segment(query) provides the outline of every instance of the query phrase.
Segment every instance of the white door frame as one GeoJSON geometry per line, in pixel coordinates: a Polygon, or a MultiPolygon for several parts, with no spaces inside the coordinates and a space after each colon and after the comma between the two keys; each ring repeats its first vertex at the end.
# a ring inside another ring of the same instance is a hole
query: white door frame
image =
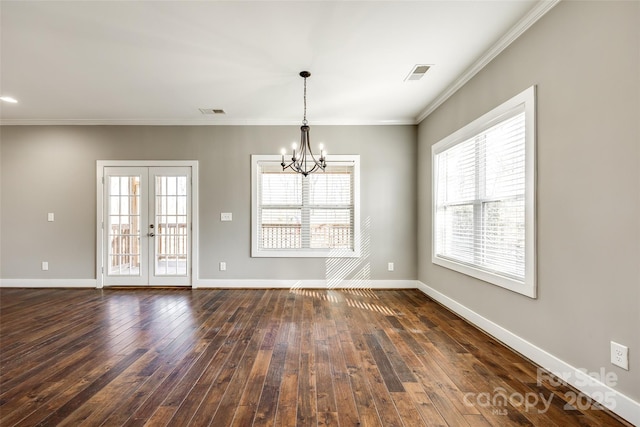
{"type": "Polygon", "coordinates": [[[197,279],[198,269],[198,249],[199,245],[198,238],[199,234],[198,209],[198,161],[187,160],[165,161],[121,160],[98,160],[96,163],[96,265],[96,288],[103,288],[104,284],[104,237],[103,228],[104,220],[103,216],[104,212],[104,169],[107,167],[187,167],[191,168],[191,220],[192,224],[191,237],[191,274],[189,274],[189,285],[193,286],[197,279]]]}

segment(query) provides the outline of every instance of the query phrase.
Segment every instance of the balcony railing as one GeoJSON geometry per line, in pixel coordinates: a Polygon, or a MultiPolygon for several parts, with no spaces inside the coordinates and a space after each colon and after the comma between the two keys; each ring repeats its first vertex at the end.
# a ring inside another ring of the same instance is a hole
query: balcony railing
{"type": "Polygon", "coordinates": [[[156,236],[157,242],[157,253],[158,259],[171,258],[186,259],[186,254],[188,253],[187,224],[183,223],[161,223],[157,225],[157,232],[156,236]]]}
{"type": "MultiPolygon", "coordinates": [[[[296,249],[303,248],[303,239],[302,226],[294,224],[262,224],[261,231],[261,243],[263,249],[296,249]]],[[[349,249],[353,247],[352,231],[349,224],[315,224],[311,226],[310,247],[316,249],[324,248],[331,249],[349,249]]]]}
{"type": "Polygon", "coordinates": [[[137,235],[131,235],[131,224],[112,224],[110,236],[111,249],[110,254],[110,264],[111,270],[118,269],[122,267],[131,268],[139,266],[139,240],[137,235]]]}
{"type": "MultiPolygon", "coordinates": [[[[110,236],[111,244],[111,259],[110,263],[111,267],[128,266],[138,267],[140,260],[139,236],[136,234],[131,234],[131,228],[130,224],[112,224],[110,236]]],[[[170,258],[185,259],[188,252],[187,224],[181,223],[162,223],[157,225],[156,237],[157,247],[157,255],[158,259],[170,258]]]]}

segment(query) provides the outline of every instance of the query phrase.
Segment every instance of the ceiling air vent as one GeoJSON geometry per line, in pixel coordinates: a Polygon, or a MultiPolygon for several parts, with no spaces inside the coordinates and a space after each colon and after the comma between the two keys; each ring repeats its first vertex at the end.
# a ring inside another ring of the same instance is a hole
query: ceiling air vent
{"type": "Polygon", "coordinates": [[[208,115],[212,115],[225,114],[225,111],[222,109],[204,108],[200,108],[199,111],[203,114],[208,115]]]}
{"type": "Polygon", "coordinates": [[[429,69],[430,69],[431,65],[416,65],[413,69],[405,79],[405,81],[409,81],[420,80],[426,73],[429,69]]]}

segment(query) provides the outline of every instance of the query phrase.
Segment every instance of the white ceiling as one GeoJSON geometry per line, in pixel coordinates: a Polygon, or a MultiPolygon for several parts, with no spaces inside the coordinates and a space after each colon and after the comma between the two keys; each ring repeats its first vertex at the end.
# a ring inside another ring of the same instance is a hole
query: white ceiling
{"type": "Polygon", "coordinates": [[[308,69],[312,74],[308,81],[308,118],[310,124],[393,124],[416,123],[549,8],[553,1],[522,0],[493,1],[110,1],[58,2],[1,1],[0,95],[16,97],[18,104],[0,103],[1,124],[92,123],[101,124],[292,124],[301,122],[303,81],[298,72],[308,69]],[[433,65],[421,81],[403,81],[416,64],[433,65]],[[225,109],[226,115],[204,116],[198,108],[225,109]]]}

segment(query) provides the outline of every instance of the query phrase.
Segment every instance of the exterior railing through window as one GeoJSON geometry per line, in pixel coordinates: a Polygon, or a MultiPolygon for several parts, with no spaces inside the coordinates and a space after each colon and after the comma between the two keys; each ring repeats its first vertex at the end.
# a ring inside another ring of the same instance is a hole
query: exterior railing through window
{"type": "MultiPolygon", "coordinates": [[[[302,226],[299,224],[261,224],[261,244],[263,249],[297,249],[302,247],[302,226]]],[[[313,224],[311,227],[311,248],[348,249],[352,247],[352,230],[349,224],[313,224]]]]}

